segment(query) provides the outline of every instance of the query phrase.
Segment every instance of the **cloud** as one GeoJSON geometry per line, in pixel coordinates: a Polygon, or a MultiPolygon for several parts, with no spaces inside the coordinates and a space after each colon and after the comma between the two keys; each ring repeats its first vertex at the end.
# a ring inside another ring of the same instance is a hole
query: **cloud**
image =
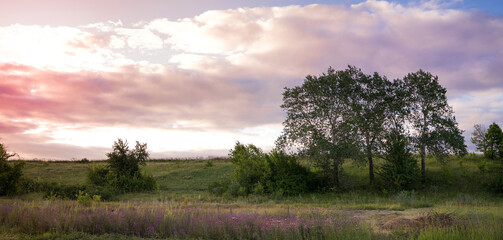
{"type": "Polygon", "coordinates": [[[480,88],[502,87],[503,83],[497,79],[502,74],[500,66],[503,60],[503,55],[499,49],[503,49],[503,20],[473,12],[445,9],[446,1],[431,1],[416,5],[408,6],[382,1],[367,1],[350,7],[321,5],[295,6],[276,8],[249,8],[214,11],[209,11],[193,18],[174,21],[159,19],[146,24],[146,28],[166,35],[166,42],[181,52],[170,60],[182,68],[203,71],[240,72],[243,76],[272,77],[283,76],[302,77],[308,74],[318,74],[329,66],[340,68],[352,64],[393,77],[401,77],[407,73],[422,68],[440,76],[443,83],[452,91],[480,88]]]}
{"type": "MultiPolygon", "coordinates": [[[[240,138],[272,145],[284,116],[280,108],[282,88],[301,84],[307,74],[318,75],[331,66],[336,69],[344,69],[348,64],[355,65],[368,73],[376,71],[391,78],[400,78],[421,68],[438,76],[442,85],[447,88],[450,102],[453,106],[462,129],[470,131],[474,123],[491,124],[487,121],[503,122],[501,111],[501,99],[503,68],[503,19],[475,12],[447,9],[449,1],[427,1],[405,6],[392,2],[370,0],[356,5],[320,5],[250,8],[207,11],[191,18],[172,20],[166,18],[144,21],[132,26],[126,26],[120,22],[97,23],[78,27],[59,27],[14,25],[0,28],[0,117],[2,121],[0,129],[19,148],[24,139],[34,149],[44,143],[70,151],[67,142],[78,143],[77,136],[87,137],[94,136],[115,135],[122,129],[133,129],[130,136],[145,136],[134,129],[153,134],[157,131],[168,136],[186,136],[211,141],[211,136],[219,136],[216,140],[228,144],[240,138]]],[[[205,145],[200,141],[191,149],[225,149],[222,144],[205,145]]],[[[177,152],[152,142],[157,152],[177,152]]],[[[105,144],[101,142],[76,151],[86,152],[105,144]]],[[[55,156],[38,149],[39,154],[55,156]]],[[[156,141],[163,141],[161,135],[156,135],[156,141]]],[[[192,144],[188,139],[178,143],[192,144]]],[[[171,146],[179,146],[175,140],[171,146]]]]}

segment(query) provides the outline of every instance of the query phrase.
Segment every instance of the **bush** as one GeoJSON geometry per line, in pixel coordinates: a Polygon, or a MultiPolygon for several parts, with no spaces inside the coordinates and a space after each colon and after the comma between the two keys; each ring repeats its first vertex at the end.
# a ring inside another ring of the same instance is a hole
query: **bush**
{"type": "Polygon", "coordinates": [[[104,186],[107,185],[110,172],[108,168],[103,166],[93,166],[87,169],[87,180],[89,184],[100,186],[104,186]]]}
{"type": "Polygon", "coordinates": [[[74,200],[76,199],[79,192],[80,191],[85,191],[85,186],[83,185],[61,185],[60,183],[50,182],[41,182],[40,185],[40,190],[45,193],[44,194],[44,198],[47,199],[57,199],[74,200]]]}
{"type": "Polygon", "coordinates": [[[15,154],[10,154],[5,151],[4,145],[0,143],[0,195],[9,195],[17,193],[19,183],[22,176],[22,170],[24,166],[24,162],[16,162],[12,167],[8,162],[9,158],[11,158],[15,154]]]}
{"type": "Polygon", "coordinates": [[[134,150],[130,150],[127,141],[123,141],[122,139],[118,139],[118,141],[114,143],[113,148],[113,152],[107,153],[107,161],[109,169],[113,171],[118,175],[127,176],[132,176],[136,175],[139,171],[139,165],[145,165],[149,155],[147,151],[147,147],[146,143],[140,144],[137,140],[136,145],[134,150]]]}
{"type": "Polygon", "coordinates": [[[383,157],[385,161],[378,169],[377,174],[380,176],[384,183],[384,188],[396,191],[407,190],[412,189],[419,178],[419,168],[417,162],[414,158],[408,147],[408,141],[403,135],[396,131],[392,131],[386,138],[386,140],[383,146],[385,150],[383,157]]]}
{"type": "Polygon", "coordinates": [[[246,195],[252,193],[260,195],[273,193],[281,195],[294,195],[316,189],[320,183],[315,174],[305,167],[299,164],[294,156],[288,155],[280,151],[273,151],[267,154],[263,153],[261,149],[253,145],[243,145],[238,142],[235,147],[229,154],[231,162],[236,165],[230,179],[225,181],[217,182],[210,184],[208,188],[209,192],[218,195],[224,195],[226,193],[232,196],[246,195]]]}
{"type": "Polygon", "coordinates": [[[119,191],[126,192],[132,192],[149,191],[157,189],[157,185],[155,180],[152,175],[142,174],[139,172],[132,177],[124,175],[118,175],[111,179],[108,183],[110,186],[119,191]]]}
{"type": "Polygon", "coordinates": [[[273,151],[265,156],[272,174],[270,176],[266,181],[267,190],[270,192],[279,192],[285,195],[293,195],[305,192],[313,189],[309,189],[310,185],[308,181],[312,179],[312,173],[305,167],[299,164],[294,156],[287,155],[283,152],[273,151]]]}
{"type": "Polygon", "coordinates": [[[226,192],[228,192],[229,186],[231,181],[229,180],[231,179],[227,179],[222,181],[217,181],[213,182],[208,185],[208,190],[211,194],[215,194],[216,195],[221,196],[226,192]]]}
{"type": "Polygon", "coordinates": [[[155,190],[157,186],[155,179],[150,175],[140,172],[139,165],[145,165],[148,158],[148,153],[146,150],[146,144],[140,144],[138,141],[134,150],[130,150],[127,141],[119,140],[113,144],[113,152],[107,154],[108,158],[107,162],[107,166],[93,166],[87,170],[87,180],[90,185],[108,187],[120,192],[134,192],[155,190]]]}

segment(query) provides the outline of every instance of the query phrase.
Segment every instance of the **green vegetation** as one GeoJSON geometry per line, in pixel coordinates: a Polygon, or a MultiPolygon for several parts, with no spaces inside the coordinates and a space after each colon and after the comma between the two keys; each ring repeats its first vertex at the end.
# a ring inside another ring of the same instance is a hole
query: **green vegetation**
{"type": "MultiPolygon", "coordinates": [[[[168,160],[146,161],[145,170],[151,173],[160,188],[156,191],[137,193],[119,193],[115,197],[119,202],[94,199],[92,193],[76,191],[75,201],[63,201],[47,197],[42,193],[34,192],[12,197],[0,199],[0,216],[8,209],[18,209],[2,220],[0,237],[14,236],[18,238],[48,238],[54,236],[64,239],[71,236],[93,239],[108,236],[113,239],[131,236],[130,232],[120,229],[131,229],[126,221],[116,225],[102,223],[102,229],[92,230],[91,225],[84,225],[77,218],[79,212],[84,212],[97,221],[116,221],[105,214],[100,214],[104,209],[115,212],[122,209],[127,217],[139,217],[133,214],[141,214],[142,233],[134,236],[149,237],[186,238],[211,237],[205,234],[239,234],[248,236],[244,226],[231,233],[221,228],[210,230],[204,226],[199,230],[179,225],[187,234],[183,236],[162,232],[157,228],[150,234],[147,230],[157,217],[144,214],[170,209],[175,216],[176,211],[184,209],[187,218],[203,220],[219,212],[218,219],[232,226],[233,217],[246,216],[247,224],[263,224],[265,220],[260,216],[270,216],[270,221],[282,219],[285,215],[297,216],[300,222],[307,223],[306,214],[314,211],[329,212],[351,219],[360,219],[346,232],[327,230],[326,237],[340,237],[344,239],[430,239],[436,237],[464,239],[471,237],[484,236],[488,239],[500,239],[503,226],[503,202],[501,196],[488,192],[484,183],[490,176],[489,172],[483,174],[478,167],[484,156],[471,154],[462,158],[452,156],[445,166],[433,158],[426,158],[428,179],[425,186],[414,191],[388,192],[385,188],[369,187],[367,183],[368,166],[359,166],[349,161],[343,164],[344,173],[341,177],[341,187],[332,191],[316,193],[303,193],[291,196],[274,194],[270,195],[250,194],[246,196],[215,195],[208,192],[208,186],[213,182],[230,178],[237,166],[228,159],[212,159],[213,166],[207,167],[207,160],[168,160]],[[14,217],[24,212],[31,213],[34,219],[51,214],[69,213],[68,218],[60,214],[57,220],[66,224],[55,226],[50,222],[37,225],[17,225],[14,217]],[[429,215],[449,214],[448,225],[415,223],[429,215]],[[413,221],[410,226],[400,221],[413,221]]],[[[46,182],[55,180],[54,184],[61,186],[77,186],[86,184],[86,171],[93,166],[105,166],[106,162],[79,163],[75,162],[35,162],[27,161],[25,178],[46,182]],[[49,169],[52,174],[45,173],[49,169]],[[53,175],[61,176],[54,179],[53,175]]],[[[272,230],[261,238],[294,239],[296,235],[286,236],[272,230]]],[[[376,167],[386,163],[384,159],[376,158],[376,167]]],[[[493,161],[487,161],[488,168],[492,167],[493,161]]],[[[303,162],[307,168],[313,162],[303,162]]],[[[378,183],[383,180],[379,177],[375,179],[378,183]]],[[[420,156],[414,155],[417,162],[420,156]]]]}
{"type": "Polygon", "coordinates": [[[130,150],[127,142],[120,139],[113,144],[113,152],[107,153],[107,166],[102,167],[98,166],[89,169],[87,174],[89,183],[96,186],[109,187],[115,190],[125,192],[134,192],[154,190],[156,187],[156,182],[152,176],[140,172],[140,165],[145,165],[149,155],[147,151],[147,145],[145,144],[136,143],[135,149],[130,150]]]}
{"type": "MultiPolygon", "coordinates": [[[[319,76],[307,76],[302,85],[291,88],[285,88],[282,107],[286,112],[283,132],[276,143],[279,149],[293,148],[323,169],[327,182],[331,182],[333,187],[340,187],[341,166],[347,157],[360,162],[365,155],[368,166],[369,185],[373,185],[375,181],[374,173],[375,155],[381,154],[388,155],[387,150],[395,150],[396,148],[385,147],[386,137],[396,132],[408,139],[406,148],[412,148],[421,155],[421,182],[426,183],[426,170],[425,159],[427,155],[432,155],[442,160],[450,154],[466,154],[466,146],[454,116],[452,109],[447,103],[446,90],[439,84],[438,77],[421,70],[409,74],[402,79],[389,80],[377,73],[369,76],[353,65],[344,70],[335,70],[331,68],[319,76]]],[[[396,188],[410,184],[395,184],[396,188]]],[[[404,176],[409,179],[414,176],[404,176]]]]}
{"type": "Polygon", "coordinates": [[[317,181],[316,175],[307,168],[301,165],[294,156],[288,155],[280,151],[274,150],[269,153],[263,153],[261,149],[253,145],[243,145],[238,142],[230,154],[230,160],[235,166],[234,170],[230,178],[220,182],[215,182],[209,185],[208,190],[212,193],[219,195],[228,194],[232,196],[245,196],[251,193],[259,195],[268,194],[275,194],[280,196],[287,195],[295,195],[311,191],[321,186],[321,181],[317,181]]]}
{"type": "Polygon", "coordinates": [[[22,170],[24,166],[24,162],[16,162],[13,166],[9,165],[7,161],[15,154],[10,154],[5,150],[4,145],[0,143],[0,196],[5,195],[9,195],[17,193],[19,182],[22,176],[22,170]]]}

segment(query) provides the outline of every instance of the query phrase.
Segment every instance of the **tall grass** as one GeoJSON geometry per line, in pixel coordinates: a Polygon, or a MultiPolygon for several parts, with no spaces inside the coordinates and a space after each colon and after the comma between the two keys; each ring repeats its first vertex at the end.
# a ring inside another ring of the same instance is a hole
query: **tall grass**
{"type": "Polygon", "coordinates": [[[57,202],[13,202],[0,204],[0,225],[7,229],[12,233],[36,235],[47,233],[73,233],[80,232],[94,235],[111,234],[118,234],[130,236],[154,238],[192,238],[215,239],[334,239],[375,239],[384,237],[373,232],[358,219],[333,210],[319,209],[311,209],[303,213],[284,213],[267,214],[248,211],[233,212],[232,209],[185,207],[168,203],[151,205],[128,203],[87,207],[77,205],[73,202],[61,201],[57,202]]]}

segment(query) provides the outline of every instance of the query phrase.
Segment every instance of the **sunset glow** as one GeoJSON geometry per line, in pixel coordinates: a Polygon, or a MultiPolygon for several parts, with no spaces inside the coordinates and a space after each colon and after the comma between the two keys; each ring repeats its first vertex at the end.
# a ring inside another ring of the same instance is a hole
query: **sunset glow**
{"type": "Polygon", "coordinates": [[[474,150],[469,141],[474,124],[503,123],[503,4],[499,3],[489,6],[483,1],[432,0],[428,1],[352,1],[334,0],[317,4],[308,4],[304,1],[279,1],[274,5],[268,1],[217,1],[212,7],[204,1],[192,8],[180,1],[173,5],[160,1],[139,1],[128,6],[121,1],[109,1],[101,6],[101,1],[88,1],[93,7],[70,5],[65,1],[45,1],[61,13],[51,13],[47,6],[36,6],[30,1],[2,2],[0,25],[0,142],[24,159],[68,159],[75,158],[104,159],[116,138],[146,142],[153,158],[225,156],[236,141],[255,144],[269,150],[281,132],[284,115],[281,108],[283,88],[301,84],[306,75],[319,75],[330,66],[340,70],[349,65],[355,65],[367,73],[378,72],[392,79],[422,69],[439,76],[440,82],[447,90],[447,94],[470,150],[474,150]],[[107,20],[106,11],[113,12],[107,20]]]}

